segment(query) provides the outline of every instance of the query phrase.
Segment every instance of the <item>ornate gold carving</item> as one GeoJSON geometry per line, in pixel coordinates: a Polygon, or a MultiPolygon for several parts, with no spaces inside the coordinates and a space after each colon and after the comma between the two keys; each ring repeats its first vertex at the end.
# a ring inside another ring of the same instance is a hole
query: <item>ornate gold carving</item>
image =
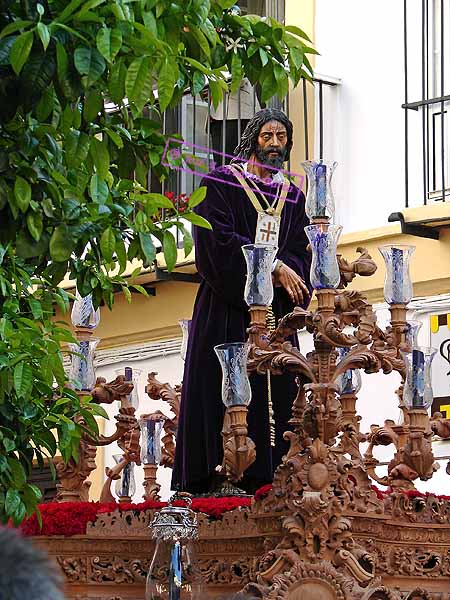
{"type": "Polygon", "coordinates": [[[358,258],[350,263],[339,254],[337,255],[340,273],[341,273],[341,278],[340,287],[346,287],[357,275],[364,276],[371,276],[376,272],[377,266],[375,262],[369,254],[366,248],[361,247],[357,247],[356,251],[361,254],[358,258]]]}
{"type": "Polygon", "coordinates": [[[152,372],[148,374],[148,382],[146,388],[146,392],[152,400],[162,400],[168,403],[169,407],[175,415],[173,418],[166,417],[163,427],[164,433],[161,439],[162,446],[161,449],[162,456],[160,465],[167,467],[172,468],[174,463],[176,440],[176,435],[180,406],[181,392],[182,386],[178,385],[174,388],[167,383],[161,383],[156,378],[157,372],[152,372]]]}
{"type": "Polygon", "coordinates": [[[230,482],[237,483],[242,477],[244,472],[254,461],[256,457],[255,446],[254,442],[247,436],[247,415],[248,409],[244,406],[232,406],[227,408],[225,413],[222,432],[223,442],[223,449],[224,455],[222,465],[216,470],[221,474],[225,475],[230,482]]]}

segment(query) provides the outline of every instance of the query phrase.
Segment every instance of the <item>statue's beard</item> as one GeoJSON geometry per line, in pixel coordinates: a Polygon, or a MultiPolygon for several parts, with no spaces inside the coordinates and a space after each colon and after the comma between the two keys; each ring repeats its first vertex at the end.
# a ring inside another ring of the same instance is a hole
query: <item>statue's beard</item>
{"type": "Polygon", "coordinates": [[[281,169],[286,159],[287,152],[287,148],[268,147],[263,149],[260,145],[257,145],[255,153],[259,163],[266,166],[277,170],[281,169]],[[270,154],[275,152],[278,154],[275,156],[270,156],[270,154]]]}

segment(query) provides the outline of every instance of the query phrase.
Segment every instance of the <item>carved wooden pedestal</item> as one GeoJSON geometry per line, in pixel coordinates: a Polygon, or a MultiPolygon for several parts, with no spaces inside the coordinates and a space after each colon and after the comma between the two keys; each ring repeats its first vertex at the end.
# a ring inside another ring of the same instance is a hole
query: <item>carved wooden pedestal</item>
{"type": "MultiPolygon", "coordinates": [[[[365,554],[373,556],[374,578],[361,595],[362,600],[450,600],[450,502],[430,496],[426,498],[409,498],[405,495],[396,493],[386,498],[379,514],[366,504],[367,513],[351,511],[342,515],[352,523],[353,551],[366,569],[365,554]],[[420,589],[426,590],[426,594],[411,596],[411,592],[420,589]]],[[[100,514],[95,524],[88,525],[87,535],[68,538],[35,538],[36,543],[46,548],[59,565],[65,577],[67,600],[143,600],[146,575],[154,546],[147,527],[153,517],[153,510],[138,514],[132,511],[100,514]]],[[[275,547],[283,538],[282,523],[287,515],[267,511],[270,501],[266,499],[247,508],[227,513],[217,522],[203,515],[198,516],[200,538],[197,544],[198,565],[203,575],[205,600],[226,599],[255,579],[261,557],[269,547],[275,547]]],[[[325,561],[298,572],[298,581],[317,580],[328,595],[317,597],[344,600],[350,597],[346,591],[339,592],[346,570],[346,566],[335,568],[325,561]]],[[[294,600],[314,600],[317,587],[310,585],[284,596],[282,588],[276,598],[294,600]]]]}

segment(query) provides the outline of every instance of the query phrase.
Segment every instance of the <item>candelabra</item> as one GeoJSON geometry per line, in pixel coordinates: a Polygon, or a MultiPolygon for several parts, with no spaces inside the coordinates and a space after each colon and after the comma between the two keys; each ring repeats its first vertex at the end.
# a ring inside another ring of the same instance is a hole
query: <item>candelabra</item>
{"type": "MultiPolygon", "coordinates": [[[[134,414],[134,407],[130,406],[129,397],[133,389],[133,385],[125,381],[125,376],[120,376],[108,384],[104,378],[95,378],[95,374],[93,361],[95,348],[99,338],[93,338],[92,333],[99,323],[100,311],[94,309],[91,296],[82,297],[77,293],[74,303],[71,317],[77,341],[70,347],[72,359],[69,377],[69,381],[80,396],[91,394],[95,402],[110,404],[115,401],[120,401],[119,413],[116,417],[116,430],[111,436],[90,435],[83,431],[78,451],[78,460],[71,459],[66,463],[59,459],[56,462],[56,469],[59,482],[57,486],[57,501],[88,501],[91,482],[86,479],[96,467],[96,451],[98,446],[105,446],[117,441],[123,446],[130,457],[139,452],[138,437],[136,446],[136,432],[137,424],[134,414]]],[[[76,420],[82,427],[87,425],[81,417],[76,420]]],[[[122,464],[118,469],[119,474],[126,464],[122,464]]]]}
{"type": "Polygon", "coordinates": [[[294,574],[317,572],[321,561],[326,561],[325,577],[340,577],[352,582],[352,598],[357,598],[374,578],[374,560],[353,540],[350,521],[342,514],[349,511],[382,513],[383,505],[373,491],[369,475],[377,481],[398,490],[414,488],[414,479],[429,479],[435,468],[431,445],[431,432],[449,436],[450,424],[439,415],[430,422],[427,409],[431,402],[430,367],[434,350],[416,346],[417,324],[406,322],[407,306],[412,296],[409,262],[414,248],[408,246],[392,246],[379,248],[386,262],[385,299],[390,305],[391,323],[384,331],[378,326],[375,313],[365,297],[358,291],[345,289],[356,275],[369,276],[375,272],[377,266],[365,249],[359,248],[360,257],[350,263],[335,252],[342,227],[330,223],[334,213],[333,195],[330,187],[331,173],[336,164],[310,160],[306,166],[309,182],[306,206],[311,224],[305,228],[312,254],[311,279],[317,303],[315,310],[305,310],[299,307],[281,319],[275,332],[268,332],[259,308],[251,310],[249,338],[248,368],[250,372],[279,374],[286,372],[297,374],[302,383],[293,404],[291,430],[285,433],[290,448],[274,475],[273,490],[265,502],[265,510],[272,512],[285,511],[282,540],[261,558],[256,585],[247,590],[258,589],[258,598],[275,598],[277,589],[287,590],[295,579],[294,574]],[[360,386],[359,369],[369,373],[399,373],[402,383],[397,391],[403,422],[386,421],[383,427],[374,426],[369,433],[362,433],[356,408],[360,386]],[[385,477],[378,477],[375,470],[378,463],[372,453],[374,446],[395,444],[396,451],[385,477]],[[300,329],[305,329],[313,336],[314,348],[306,357],[286,339],[300,329]],[[369,442],[366,454],[362,456],[359,445],[364,441],[369,442]]]}
{"type": "Polygon", "coordinates": [[[237,342],[219,345],[214,348],[221,365],[223,374],[222,383],[222,399],[226,408],[222,430],[224,458],[221,466],[217,468],[218,473],[226,476],[227,481],[220,490],[220,495],[238,495],[246,493],[233,485],[241,479],[245,470],[254,462],[256,456],[255,445],[247,435],[247,408],[251,398],[251,388],[247,373],[247,357],[248,347],[246,343],[237,342]]]}

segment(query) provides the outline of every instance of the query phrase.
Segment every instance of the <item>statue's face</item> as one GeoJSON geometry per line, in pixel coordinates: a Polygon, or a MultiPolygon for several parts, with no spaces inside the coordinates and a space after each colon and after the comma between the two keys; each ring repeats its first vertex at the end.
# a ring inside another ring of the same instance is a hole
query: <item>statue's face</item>
{"type": "Polygon", "coordinates": [[[261,129],[258,136],[256,152],[255,153],[258,160],[261,164],[278,169],[282,167],[283,163],[286,159],[288,138],[285,126],[277,121],[273,120],[266,123],[261,129]]]}

